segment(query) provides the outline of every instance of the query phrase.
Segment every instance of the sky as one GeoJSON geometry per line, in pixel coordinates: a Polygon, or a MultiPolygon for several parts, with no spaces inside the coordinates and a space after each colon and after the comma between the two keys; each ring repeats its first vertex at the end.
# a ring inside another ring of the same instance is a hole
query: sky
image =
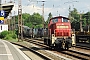
{"type": "MultiPolygon", "coordinates": [[[[42,4],[44,3],[44,16],[45,22],[47,20],[49,12],[50,14],[50,11],[53,17],[61,15],[62,16],[68,17],[69,14],[69,6],[71,9],[70,10],[74,10],[72,9],[75,8],[77,9],[79,13],[85,13],[89,11],[90,11],[90,0],[21,0],[22,2],[22,13],[29,13],[31,15],[35,12],[41,14],[42,16],[42,4]],[[41,1],[45,1],[45,2],[41,2],[41,1]],[[38,3],[36,2],[39,1],[38,3]]],[[[15,11],[15,15],[19,14],[18,13],[18,0],[11,0],[12,1],[14,2],[15,1],[13,10],[12,11],[13,16],[14,15],[14,11],[15,11]]],[[[5,3],[5,0],[2,0],[2,3],[5,3]]],[[[10,0],[6,0],[6,2],[9,2],[10,0]]]]}

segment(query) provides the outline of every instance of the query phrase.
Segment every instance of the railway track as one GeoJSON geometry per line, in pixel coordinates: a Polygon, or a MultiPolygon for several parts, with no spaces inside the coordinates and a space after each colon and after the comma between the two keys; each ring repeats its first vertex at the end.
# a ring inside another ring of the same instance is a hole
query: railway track
{"type": "MultiPolygon", "coordinates": [[[[86,44],[82,43],[84,44],[78,43],[76,44],[76,48],[84,49],[89,50],[90,50],[90,44],[86,44]]],[[[32,39],[35,40],[33,41],[38,40],[38,42],[42,42],[41,44],[43,44],[43,40],[44,39],[39,38],[32,39]]],[[[25,39],[28,40],[28,39],[29,38],[25,39]]]]}
{"type": "MultiPolygon", "coordinates": [[[[60,55],[62,55],[68,58],[73,59],[81,59],[82,60],[82,59],[86,60],[90,60],[90,54],[86,54],[85,52],[83,53],[81,52],[75,51],[71,49],[72,50],[62,51],[58,51],[60,50],[56,51],[52,50],[51,51],[60,55]]],[[[45,45],[44,45],[42,41],[44,40],[42,40],[36,39],[38,40],[34,39],[35,40],[31,39],[25,39],[25,41],[32,43],[41,47],[45,49],[47,49],[49,47],[45,45]]],[[[90,51],[90,50],[86,50],[89,51],[90,51]]],[[[50,49],[48,49],[48,50],[49,50],[50,49]]]]}
{"type": "Polygon", "coordinates": [[[78,43],[77,43],[76,47],[79,48],[83,49],[90,50],[90,44],[78,43]]]}
{"type": "Polygon", "coordinates": [[[46,52],[47,50],[40,47],[36,47],[38,46],[32,44],[32,43],[27,42],[23,41],[25,42],[16,42],[12,43],[26,48],[27,48],[31,50],[33,49],[34,51],[39,53],[40,54],[49,58],[49,59],[44,58],[44,60],[57,60],[55,59],[60,60],[71,60],[65,57],[61,56],[60,57],[55,55],[56,54],[52,54],[52,52],[48,51],[50,52],[46,52]]]}
{"type": "Polygon", "coordinates": [[[63,51],[60,53],[66,54],[75,58],[82,60],[90,60],[90,55],[83,53],[75,51],[69,50],[67,51],[63,51]]]}
{"type": "Polygon", "coordinates": [[[13,44],[23,47],[27,49],[37,55],[41,57],[42,59],[46,60],[50,60],[52,59],[42,54],[37,51],[33,50],[35,49],[28,48],[28,47],[21,44],[10,42],[13,44]]]}

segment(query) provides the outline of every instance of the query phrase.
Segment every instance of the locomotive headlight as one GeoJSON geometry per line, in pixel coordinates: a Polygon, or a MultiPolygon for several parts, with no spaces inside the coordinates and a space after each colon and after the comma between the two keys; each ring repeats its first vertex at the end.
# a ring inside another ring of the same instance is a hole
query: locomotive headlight
{"type": "Polygon", "coordinates": [[[56,27],[58,28],[68,28],[68,26],[62,26],[64,25],[60,26],[60,25],[56,27]]]}

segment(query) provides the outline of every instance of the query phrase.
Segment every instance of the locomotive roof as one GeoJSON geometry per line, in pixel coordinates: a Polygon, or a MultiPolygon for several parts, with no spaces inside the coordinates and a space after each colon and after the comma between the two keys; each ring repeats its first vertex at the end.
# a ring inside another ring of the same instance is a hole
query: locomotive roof
{"type": "Polygon", "coordinates": [[[56,16],[58,17],[54,17],[50,19],[51,21],[51,19],[60,18],[65,18],[69,20],[69,18],[61,16],[56,16]]]}

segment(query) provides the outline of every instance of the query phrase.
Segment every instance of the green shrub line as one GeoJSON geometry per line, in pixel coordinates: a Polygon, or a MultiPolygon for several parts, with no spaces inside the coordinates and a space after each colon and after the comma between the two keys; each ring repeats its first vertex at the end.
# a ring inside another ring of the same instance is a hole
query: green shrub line
{"type": "Polygon", "coordinates": [[[8,40],[9,41],[13,42],[18,41],[17,37],[16,30],[14,31],[2,31],[0,34],[0,39],[8,40]]]}

